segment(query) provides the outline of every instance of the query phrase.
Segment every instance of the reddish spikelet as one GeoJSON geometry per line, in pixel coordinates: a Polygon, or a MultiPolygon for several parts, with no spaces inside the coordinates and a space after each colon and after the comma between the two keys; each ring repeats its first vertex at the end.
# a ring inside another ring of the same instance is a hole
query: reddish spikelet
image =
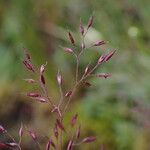
{"type": "Polygon", "coordinates": [[[60,86],[62,83],[62,77],[59,71],[58,72],[57,77],[57,81],[60,86]]]}
{"type": "Polygon", "coordinates": [[[72,95],[72,91],[68,91],[65,95],[65,97],[70,97],[72,95]]]}
{"type": "Polygon", "coordinates": [[[100,58],[99,58],[97,63],[100,65],[101,64],[104,62],[105,62],[106,55],[101,55],[100,58]]]}
{"type": "Polygon", "coordinates": [[[100,46],[106,44],[106,42],[104,41],[98,41],[96,42],[95,42],[93,46],[100,46]]]}
{"type": "Polygon", "coordinates": [[[56,122],[58,126],[61,130],[65,132],[65,130],[64,126],[60,120],[58,119],[56,119],[56,122]]]}
{"type": "Polygon", "coordinates": [[[40,70],[40,74],[42,75],[44,73],[46,65],[47,65],[47,61],[46,63],[41,65],[40,70]]]}
{"type": "Polygon", "coordinates": [[[25,79],[23,80],[29,83],[33,83],[37,82],[33,79],[25,79]]]}
{"type": "Polygon", "coordinates": [[[73,146],[73,142],[74,141],[70,140],[67,146],[67,150],[72,150],[73,146]]]}
{"type": "Polygon", "coordinates": [[[46,149],[46,150],[50,150],[51,146],[53,146],[55,148],[56,147],[53,141],[51,139],[47,142],[46,149]]]}
{"type": "Polygon", "coordinates": [[[84,143],[88,143],[92,142],[96,140],[96,137],[88,137],[84,138],[82,142],[84,143]]]}
{"type": "Polygon", "coordinates": [[[106,63],[110,58],[111,60],[111,57],[115,54],[116,50],[112,51],[106,55],[105,59],[106,63]]]}
{"type": "Polygon", "coordinates": [[[76,132],[76,139],[79,139],[80,138],[80,134],[81,126],[79,126],[76,132]]]}
{"type": "Polygon", "coordinates": [[[32,98],[38,101],[39,102],[43,103],[47,103],[49,101],[44,97],[35,97],[37,98],[32,98]]]}
{"type": "Polygon", "coordinates": [[[0,133],[2,133],[6,132],[5,128],[1,125],[0,126],[0,133]]]}
{"type": "Polygon", "coordinates": [[[35,131],[34,133],[31,129],[28,131],[32,139],[35,140],[37,139],[37,137],[35,133],[35,131]]]}
{"type": "Polygon", "coordinates": [[[71,121],[71,125],[74,126],[76,124],[77,120],[78,114],[76,114],[72,117],[71,121]]]}
{"type": "Polygon", "coordinates": [[[105,73],[102,73],[98,74],[95,76],[103,78],[107,78],[111,76],[111,74],[105,73]]]}
{"type": "Polygon", "coordinates": [[[80,20],[80,28],[79,26],[80,30],[80,32],[83,36],[84,32],[84,28],[82,22],[80,20]]]}
{"type": "Polygon", "coordinates": [[[57,139],[58,139],[58,128],[57,124],[55,124],[54,129],[54,134],[57,139]]]}
{"type": "Polygon", "coordinates": [[[23,127],[21,123],[21,126],[19,130],[19,136],[22,137],[23,133],[23,127]]]}
{"type": "Polygon", "coordinates": [[[87,27],[87,31],[93,24],[94,16],[92,15],[89,19],[87,27]]]}
{"type": "Polygon", "coordinates": [[[70,33],[72,32],[68,32],[68,35],[70,40],[73,45],[75,45],[75,41],[72,34],[70,33]]]}
{"type": "Polygon", "coordinates": [[[27,69],[33,72],[35,72],[35,71],[32,64],[25,60],[24,59],[23,63],[27,69]]]}
{"type": "Polygon", "coordinates": [[[90,84],[92,83],[90,83],[86,81],[84,81],[83,84],[87,87],[93,86],[90,84]]]}
{"type": "Polygon", "coordinates": [[[65,52],[69,53],[73,53],[73,50],[70,48],[65,47],[64,50],[65,52]]]}
{"type": "Polygon", "coordinates": [[[45,85],[45,79],[43,74],[41,75],[40,76],[40,82],[45,85]]]}
{"type": "Polygon", "coordinates": [[[34,98],[41,97],[41,95],[39,93],[35,92],[29,92],[31,93],[27,93],[27,96],[34,98]]]}
{"type": "Polygon", "coordinates": [[[28,95],[26,96],[37,98],[35,97],[40,97],[41,95],[39,93],[35,92],[31,92],[26,94],[28,95]]]}

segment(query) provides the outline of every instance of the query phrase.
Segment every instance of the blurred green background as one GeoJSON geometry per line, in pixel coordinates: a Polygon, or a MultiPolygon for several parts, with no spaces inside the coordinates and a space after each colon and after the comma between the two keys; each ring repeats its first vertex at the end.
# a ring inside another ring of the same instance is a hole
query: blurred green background
{"type": "MultiPolygon", "coordinates": [[[[69,120],[71,115],[77,112],[79,113],[79,121],[82,127],[82,137],[89,135],[96,135],[98,140],[94,144],[84,145],[76,150],[84,149],[89,150],[101,149],[106,150],[150,150],[150,105],[149,101],[150,97],[150,1],[146,0],[0,0],[0,93],[0,124],[7,128],[11,134],[18,138],[18,131],[21,122],[34,129],[41,135],[41,142],[45,143],[44,135],[50,135],[51,127],[53,119],[50,115],[49,110],[45,105],[41,105],[23,96],[23,93],[32,89],[32,87],[25,83],[22,79],[30,77],[30,74],[26,72],[22,64],[23,55],[22,50],[23,47],[28,48],[36,65],[39,65],[48,61],[48,65],[46,74],[46,78],[50,94],[55,98],[59,95],[56,80],[57,69],[61,68],[65,82],[64,89],[69,88],[75,71],[75,60],[70,56],[64,53],[61,46],[71,47],[67,36],[67,31],[71,30],[79,43],[79,24],[80,18],[85,26],[89,17],[94,11],[95,19],[93,27],[87,35],[86,41],[88,44],[100,39],[109,41],[106,47],[101,48],[89,49],[83,57],[80,66],[81,74],[89,61],[93,62],[97,60],[97,54],[105,51],[103,50],[117,49],[117,53],[110,62],[98,69],[97,72],[105,72],[112,73],[112,77],[105,80],[97,78],[90,79],[91,88],[81,88],[75,97],[66,120],[69,120]]],[[[32,140],[25,136],[22,144],[24,150],[37,149],[33,143],[31,148],[32,140]]],[[[2,141],[4,138],[0,137],[2,141]]]]}

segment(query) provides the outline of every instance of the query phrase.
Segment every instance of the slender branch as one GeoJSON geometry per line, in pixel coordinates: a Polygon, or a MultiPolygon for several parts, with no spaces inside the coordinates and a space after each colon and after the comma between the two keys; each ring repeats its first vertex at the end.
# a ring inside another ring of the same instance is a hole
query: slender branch
{"type": "Polygon", "coordinates": [[[79,68],[79,58],[76,54],[76,84],[78,82],[78,78],[79,68]]]}
{"type": "Polygon", "coordinates": [[[74,94],[76,90],[77,86],[79,86],[81,82],[87,78],[89,76],[91,76],[89,75],[95,71],[95,70],[99,65],[100,64],[96,64],[91,71],[87,74],[84,73],[80,80],[75,84],[72,91],[72,95],[70,96],[68,101],[64,109],[63,114],[64,115],[70,103],[70,101],[71,101],[74,94]]]}

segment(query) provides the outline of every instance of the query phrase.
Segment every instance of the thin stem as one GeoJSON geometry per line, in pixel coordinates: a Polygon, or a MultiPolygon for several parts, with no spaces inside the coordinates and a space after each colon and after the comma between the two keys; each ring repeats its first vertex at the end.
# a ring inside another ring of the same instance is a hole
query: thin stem
{"type": "Polygon", "coordinates": [[[58,105],[58,109],[60,107],[63,101],[63,94],[62,87],[63,86],[59,85],[60,97],[59,104],[58,105]]]}
{"type": "Polygon", "coordinates": [[[76,84],[78,82],[78,78],[79,68],[79,58],[80,57],[76,56],[76,84]]]}
{"type": "Polygon", "coordinates": [[[70,96],[68,101],[64,109],[63,114],[64,115],[70,103],[70,101],[71,101],[74,94],[78,85],[80,85],[80,83],[84,80],[89,76],[91,76],[89,75],[95,71],[95,70],[99,65],[100,64],[96,64],[91,71],[87,74],[84,73],[80,80],[75,84],[72,91],[72,95],[70,96]]]}
{"type": "MultiPolygon", "coordinates": [[[[63,138],[62,133],[62,129],[60,132],[60,150],[62,150],[63,143],[62,142],[62,136],[63,138]]],[[[63,120],[61,117],[61,122],[62,124],[62,120],[63,120]]]]}

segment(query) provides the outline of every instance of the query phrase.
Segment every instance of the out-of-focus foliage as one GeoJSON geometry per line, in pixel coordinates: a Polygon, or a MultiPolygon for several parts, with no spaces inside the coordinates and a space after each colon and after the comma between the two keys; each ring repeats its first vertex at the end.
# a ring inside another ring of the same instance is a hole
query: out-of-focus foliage
{"type": "MultiPolygon", "coordinates": [[[[21,64],[22,53],[21,49],[25,47],[29,49],[35,63],[40,64],[48,60],[47,82],[52,96],[57,97],[58,95],[55,77],[58,68],[61,68],[64,78],[65,88],[69,88],[69,82],[73,77],[75,69],[75,63],[74,59],[63,52],[61,46],[70,46],[66,34],[68,29],[72,31],[79,43],[79,34],[77,34],[80,18],[85,26],[90,15],[94,12],[95,18],[95,22],[93,27],[87,35],[86,42],[88,44],[95,40],[102,39],[109,41],[106,47],[93,49],[89,49],[82,58],[80,69],[83,69],[89,61],[94,62],[101,53],[101,51],[107,51],[107,49],[118,49],[115,57],[108,63],[97,70],[97,72],[107,72],[112,73],[112,77],[108,79],[104,80],[97,78],[90,80],[92,87],[79,92],[71,107],[75,106],[71,113],[79,111],[80,117],[80,122],[83,124],[82,135],[94,134],[98,136],[98,141],[93,145],[86,145],[80,149],[95,149],[103,144],[105,149],[112,150],[148,150],[150,147],[150,121],[149,117],[150,113],[150,106],[149,102],[150,96],[150,55],[149,51],[150,47],[150,21],[149,17],[150,11],[150,1],[146,0],[64,0],[10,0],[1,0],[0,3],[0,92],[0,122],[5,126],[15,135],[21,121],[35,128],[42,134],[46,134],[50,127],[52,119],[47,108],[22,97],[22,93],[31,89],[27,84],[23,83],[22,79],[28,76],[21,64]]],[[[30,145],[26,139],[24,143],[26,147],[30,145]]]]}

